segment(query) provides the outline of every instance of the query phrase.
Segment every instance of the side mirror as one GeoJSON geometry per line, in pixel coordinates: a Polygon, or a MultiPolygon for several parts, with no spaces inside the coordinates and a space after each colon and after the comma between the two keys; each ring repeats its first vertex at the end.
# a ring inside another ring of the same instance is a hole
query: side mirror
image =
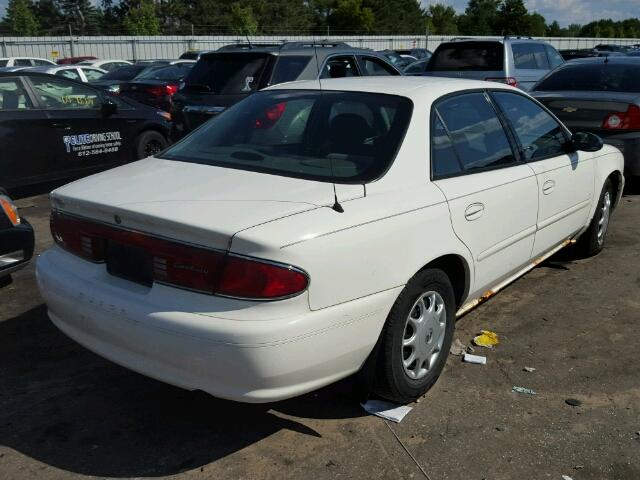
{"type": "Polygon", "coordinates": [[[116,113],[117,113],[118,108],[116,103],[107,99],[102,103],[101,107],[101,111],[103,116],[108,117],[116,113]]]}
{"type": "Polygon", "coordinates": [[[603,147],[603,143],[602,139],[598,136],[592,133],[588,132],[577,132],[572,135],[571,142],[573,146],[576,150],[588,152],[595,152],[601,150],[603,147]]]}

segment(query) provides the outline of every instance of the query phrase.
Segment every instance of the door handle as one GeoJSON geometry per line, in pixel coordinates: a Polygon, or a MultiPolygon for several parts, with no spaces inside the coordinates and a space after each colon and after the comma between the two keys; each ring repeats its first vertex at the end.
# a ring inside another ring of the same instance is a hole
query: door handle
{"type": "Polygon", "coordinates": [[[62,129],[67,130],[71,130],[71,126],[70,124],[62,123],[53,123],[53,127],[62,129]]]}
{"type": "Polygon", "coordinates": [[[480,203],[473,203],[466,208],[465,213],[465,218],[469,221],[473,221],[479,218],[484,214],[485,208],[484,204],[480,203]]]}
{"type": "Polygon", "coordinates": [[[542,189],[543,193],[543,194],[547,195],[553,192],[555,188],[556,183],[552,180],[547,180],[543,185],[542,189]]]}

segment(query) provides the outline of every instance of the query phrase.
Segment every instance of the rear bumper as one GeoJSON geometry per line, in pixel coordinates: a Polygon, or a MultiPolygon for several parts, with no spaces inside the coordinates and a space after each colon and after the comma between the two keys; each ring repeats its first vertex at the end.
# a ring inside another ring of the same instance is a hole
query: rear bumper
{"type": "Polygon", "coordinates": [[[34,232],[32,226],[23,218],[21,224],[15,227],[3,230],[0,230],[0,277],[7,275],[25,266],[32,257],[34,249],[34,232]]]}
{"type": "Polygon", "coordinates": [[[258,304],[219,298],[183,291],[160,285],[147,288],[107,275],[103,266],[86,262],[54,247],[39,257],[37,267],[37,277],[40,290],[47,304],[50,318],[59,329],[90,350],[116,363],[153,378],[190,390],[202,390],[221,398],[254,403],[274,401],[299,395],[316,389],[354,373],[361,367],[376,342],[387,315],[398,293],[395,289],[318,311],[299,308],[304,298],[292,299],[291,315],[274,314],[275,302],[258,304]]]}
{"type": "Polygon", "coordinates": [[[619,133],[611,135],[603,135],[600,131],[600,135],[604,142],[617,148],[623,153],[625,165],[624,168],[624,176],[640,176],[640,132],[624,133],[619,133]]]}

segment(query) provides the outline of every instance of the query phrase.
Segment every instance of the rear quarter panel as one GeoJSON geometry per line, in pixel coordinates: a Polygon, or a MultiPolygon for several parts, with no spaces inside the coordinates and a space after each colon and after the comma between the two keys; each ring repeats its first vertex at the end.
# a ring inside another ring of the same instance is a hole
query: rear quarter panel
{"type": "Polygon", "coordinates": [[[623,174],[624,168],[624,158],[622,153],[616,148],[610,145],[604,145],[600,151],[594,153],[594,161],[595,189],[593,197],[594,201],[591,207],[589,216],[588,217],[589,221],[593,216],[597,207],[601,191],[606,180],[613,174],[618,175],[622,180],[615,202],[617,204],[620,199],[624,185],[624,178],[623,174]]]}

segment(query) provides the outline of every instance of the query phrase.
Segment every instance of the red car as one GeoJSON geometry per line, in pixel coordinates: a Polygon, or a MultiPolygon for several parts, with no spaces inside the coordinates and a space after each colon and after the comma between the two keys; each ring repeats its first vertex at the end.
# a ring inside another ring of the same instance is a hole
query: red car
{"type": "Polygon", "coordinates": [[[57,64],[62,65],[76,64],[83,61],[88,60],[94,60],[98,58],[94,56],[78,56],[76,57],[68,57],[61,59],[57,61],[57,64]]]}

